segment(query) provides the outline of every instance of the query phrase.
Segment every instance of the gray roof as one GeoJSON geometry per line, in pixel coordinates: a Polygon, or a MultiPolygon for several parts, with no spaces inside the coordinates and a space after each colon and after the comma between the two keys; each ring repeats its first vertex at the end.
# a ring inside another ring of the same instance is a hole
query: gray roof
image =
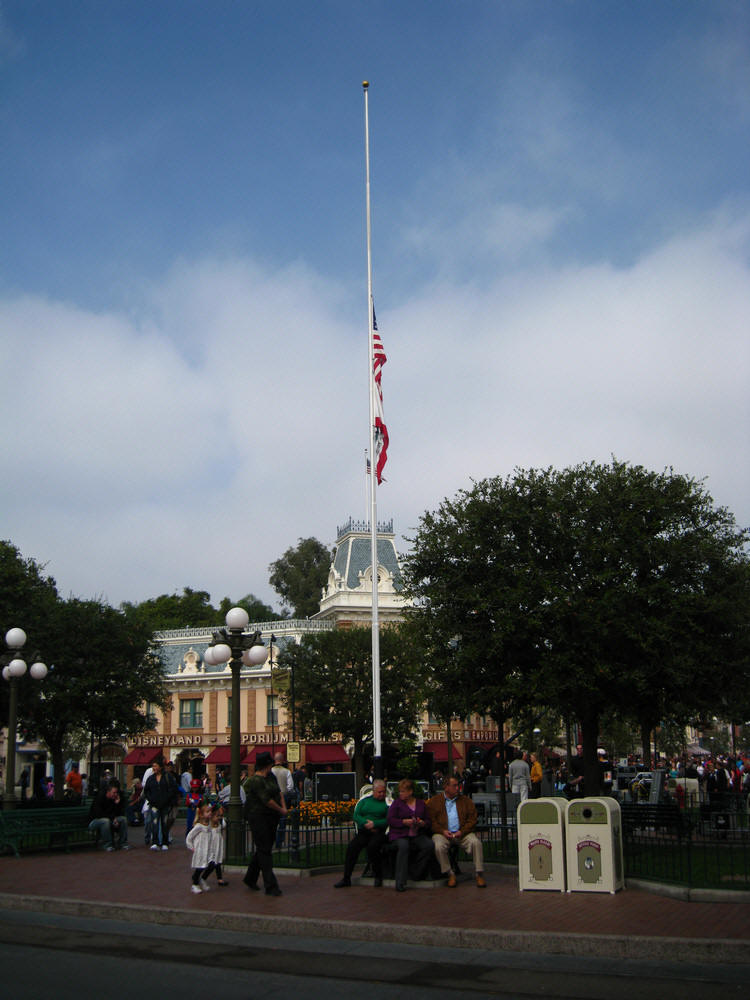
{"type": "MultiPolygon", "coordinates": [[[[360,585],[360,576],[371,567],[371,541],[369,535],[349,534],[339,542],[333,564],[336,573],[343,578],[348,589],[357,589],[360,585]]],[[[393,576],[394,589],[398,591],[402,589],[403,584],[401,570],[393,538],[377,537],[377,562],[393,576]]]]}

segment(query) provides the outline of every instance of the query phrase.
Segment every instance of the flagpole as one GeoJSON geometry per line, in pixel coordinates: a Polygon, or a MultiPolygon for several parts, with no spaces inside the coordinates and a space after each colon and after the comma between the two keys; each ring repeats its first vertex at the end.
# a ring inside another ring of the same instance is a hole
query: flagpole
{"type": "Polygon", "coordinates": [[[370,518],[372,585],[372,675],[374,755],[373,770],[374,777],[380,778],[384,776],[381,735],[380,674],[378,592],[377,513],[377,478],[375,445],[374,314],[372,271],[369,134],[368,81],[363,81],[365,126],[366,200],[367,272],[368,321],[369,335],[369,409],[370,431],[370,518]]]}

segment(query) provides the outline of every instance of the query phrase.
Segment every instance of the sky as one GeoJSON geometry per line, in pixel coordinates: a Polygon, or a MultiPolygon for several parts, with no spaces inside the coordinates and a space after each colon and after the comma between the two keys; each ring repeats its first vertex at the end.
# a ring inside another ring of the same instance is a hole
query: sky
{"type": "Polygon", "coordinates": [[[746,527],[750,515],[750,5],[732,0],[317,0],[316,4],[210,0],[0,0],[0,357],[2,361],[0,535],[46,567],[63,596],[96,597],[115,605],[193,588],[236,600],[250,592],[278,608],[267,567],[300,538],[314,536],[333,546],[339,524],[370,517],[364,455],[370,439],[363,79],[369,81],[373,294],[384,348],[383,394],[391,448],[377,500],[378,520],[392,520],[401,552],[424,514],[479,479],[525,469],[616,459],[694,477],[746,527]]]}

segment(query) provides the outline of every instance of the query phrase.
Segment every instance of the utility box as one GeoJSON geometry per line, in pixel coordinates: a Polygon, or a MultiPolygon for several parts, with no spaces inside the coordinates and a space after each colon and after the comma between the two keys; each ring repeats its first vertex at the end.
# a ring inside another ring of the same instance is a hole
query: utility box
{"type": "Polygon", "coordinates": [[[356,774],[352,772],[320,772],[315,775],[315,801],[356,801],[356,774]]]}
{"type": "Polygon", "coordinates": [[[565,841],[565,812],[566,800],[557,798],[526,799],[518,804],[516,815],[518,844],[519,876],[519,890],[547,890],[566,892],[565,841]]]}
{"type": "Polygon", "coordinates": [[[613,894],[624,887],[624,869],[622,839],[621,810],[618,802],[611,798],[583,798],[567,802],[566,819],[567,891],[608,892],[613,894]]]}

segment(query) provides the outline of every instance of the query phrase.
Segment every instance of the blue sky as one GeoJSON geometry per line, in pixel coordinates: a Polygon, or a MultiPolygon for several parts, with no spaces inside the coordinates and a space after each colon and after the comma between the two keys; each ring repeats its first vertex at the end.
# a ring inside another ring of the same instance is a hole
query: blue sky
{"type": "Polygon", "coordinates": [[[0,408],[6,484],[0,504],[1,534],[47,565],[63,591],[121,602],[193,586],[236,598],[251,590],[271,602],[267,564],[303,535],[333,543],[337,523],[367,514],[362,460],[368,437],[363,112],[361,80],[370,79],[374,278],[379,324],[388,358],[383,378],[392,449],[377,509],[407,536],[421,514],[475,479],[525,467],[617,458],[704,478],[716,500],[750,525],[749,418],[750,337],[750,6],[736,2],[527,0],[523,2],[252,2],[0,0],[0,349],[7,381],[0,408]]]}

